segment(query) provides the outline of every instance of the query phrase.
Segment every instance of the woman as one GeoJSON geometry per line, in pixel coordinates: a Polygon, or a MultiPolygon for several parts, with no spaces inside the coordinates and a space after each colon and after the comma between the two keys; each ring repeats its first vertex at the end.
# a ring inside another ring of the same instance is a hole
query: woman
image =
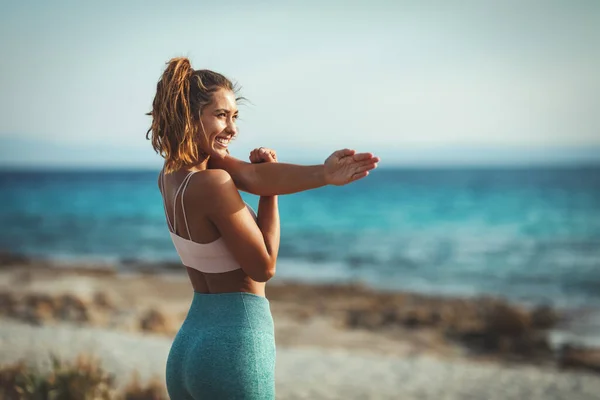
{"type": "Polygon", "coordinates": [[[158,180],[171,237],[182,262],[186,267],[194,292],[193,300],[186,319],[176,336],[167,361],[167,387],[170,397],[175,400],[201,399],[273,399],[275,395],[274,371],[275,363],[275,348],[273,324],[269,303],[265,296],[265,283],[274,276],[280,236],[277,194],[291,193],[329,184],[343,184],[365,177],[378,160],[369,154],[356,154],[350,150],[341,150],[331,155],[324,165],[304,167],[288,164],[278,164],[273,150],[258,148],[250,154],[250,163],[244,163],[228,155],[227,145],[237,133],[236,120],[238,115],[234,86],[223,75],[207,70],[193,70],[188,58],[171,59],[159,82],[153,103],[151,134],[153,148],[166,159],[158,180]],[[238,189],[261,195],[257,214],[241,199],[238,189]]]}

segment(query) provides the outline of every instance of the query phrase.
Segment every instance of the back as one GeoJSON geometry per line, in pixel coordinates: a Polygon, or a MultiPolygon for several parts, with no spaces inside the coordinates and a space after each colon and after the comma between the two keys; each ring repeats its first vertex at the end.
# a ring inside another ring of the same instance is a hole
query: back
{"type": "MultiPolygon", "coordinates": [[[[264,296],[264,283],[253,281],[236,261],[230,249],[233,243],[226,243],[215,224],[211,220],[209,213],[215,213],[215,205],[229,200],[221,197],[234,194],[214,189],[215,178],[220,174],[219,170],[208,170],[193,172],[181,170],[165,176],[161,171],[158,184],[163,197],[166,217],[174,244],[186,268],[195,292],[208,294],[213,293],[246,292],[264,296]],[[194,268],[193,262],[199,263],[194,268]]],[[[256,224],[255,217],[249,209],[238,212],[246,213],[252,218],[250,223],[256,224]]],[[[246,217],[245,224],[250,221],[246,217]]]]}

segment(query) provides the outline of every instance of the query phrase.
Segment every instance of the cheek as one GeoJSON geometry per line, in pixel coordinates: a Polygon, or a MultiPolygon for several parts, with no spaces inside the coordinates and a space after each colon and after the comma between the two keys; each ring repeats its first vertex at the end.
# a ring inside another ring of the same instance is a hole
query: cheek
{"type": "Polygon", "coordinates": [[[226,128],[226,124],[222,121],[218,119],[215,119],[210,122],[210,127],[206,126],[205,127],[209,136],[215,136],[219,134],[226,128]]]}
{"type": "Polygon", "coordinates": [[[207,137],[212,139],[222,131],[221,124],[219,120],[215,118],[211,118],[209,119],[203,119],[202,121],[204,129],[204,131],[207,137]]]}

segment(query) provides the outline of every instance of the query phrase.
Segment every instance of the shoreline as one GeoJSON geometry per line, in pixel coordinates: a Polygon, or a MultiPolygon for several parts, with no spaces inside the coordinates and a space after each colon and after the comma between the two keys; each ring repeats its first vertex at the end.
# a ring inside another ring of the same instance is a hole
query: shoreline
{"type": "MultiPolygon", "coordinates": [[[[447,287],[429,287],[425,289],[409,285],[401,286],[382,285],[364,280],[341,279],[331,276],[321,276],[317,278],[303,277],[296,275],[287,275],[283,270],[270,283],[299,283],[310,285],[360,286],[381,293],[408,293],[430,297],[473,299],[484,297],[492,297],[525,308],[533,308],[543,306],[547,306],[562,313],[596,310],[600,318],[600,303],[589,306],[562,300],[551,304],[545,299],[534,298],[525,300],[508,294],[502,295],[484,291],[474,292],[462,290],[447,290],[447,287]]],[[[25,265],[50,267],[60,269],[88,269],[94,271],[100,271],[109,270],[121,275],[135,274],[150,275],[154,274],[177,275],[185,272],[181,263],[178,259],[166,260],[151,260],[123,257],[118,257],[54,256],[39,256],[22,253],[0,250],[0,268],[13,265],[25,265]]],[[[278,261],[285,266],[290,265],[304,264],[307,260],[284,259],[278,261]]]]}

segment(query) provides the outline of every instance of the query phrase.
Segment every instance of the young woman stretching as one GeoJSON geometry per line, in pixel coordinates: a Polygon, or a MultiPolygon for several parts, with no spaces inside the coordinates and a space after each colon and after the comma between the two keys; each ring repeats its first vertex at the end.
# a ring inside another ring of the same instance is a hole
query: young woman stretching
{"type": "Polygon", "coordinates": [[[366,176],[379,160],[368,153],[357,154],[352,150],[341,150],[334,153],[320,166],[303,166],[277,163],[275,152],[264,148],[255,149],[250,156],[250,164],[229,156],[227,146],[237,132],[236,121],[238,114],[234,86],[223,75],[207,70],[193,70],[187,57],[171,59],[158,83],[151,114],[153,123],[148,131],[154,148],[165,160],[158,182],[172,241],[188,273],[194,292],[188,315],[175,338],[167,360],[166,375],[168,392],[172,400],[223,399],[275,399],[275,347],[273,322],[268,301],[265,296],[265,283],[275,275],[280,236],[277,195],[297,192],[329,184],[342,185],[366,176]],[[257,215],[242,199],[238,190],[243,190],[260,196],[257,215]]]}

